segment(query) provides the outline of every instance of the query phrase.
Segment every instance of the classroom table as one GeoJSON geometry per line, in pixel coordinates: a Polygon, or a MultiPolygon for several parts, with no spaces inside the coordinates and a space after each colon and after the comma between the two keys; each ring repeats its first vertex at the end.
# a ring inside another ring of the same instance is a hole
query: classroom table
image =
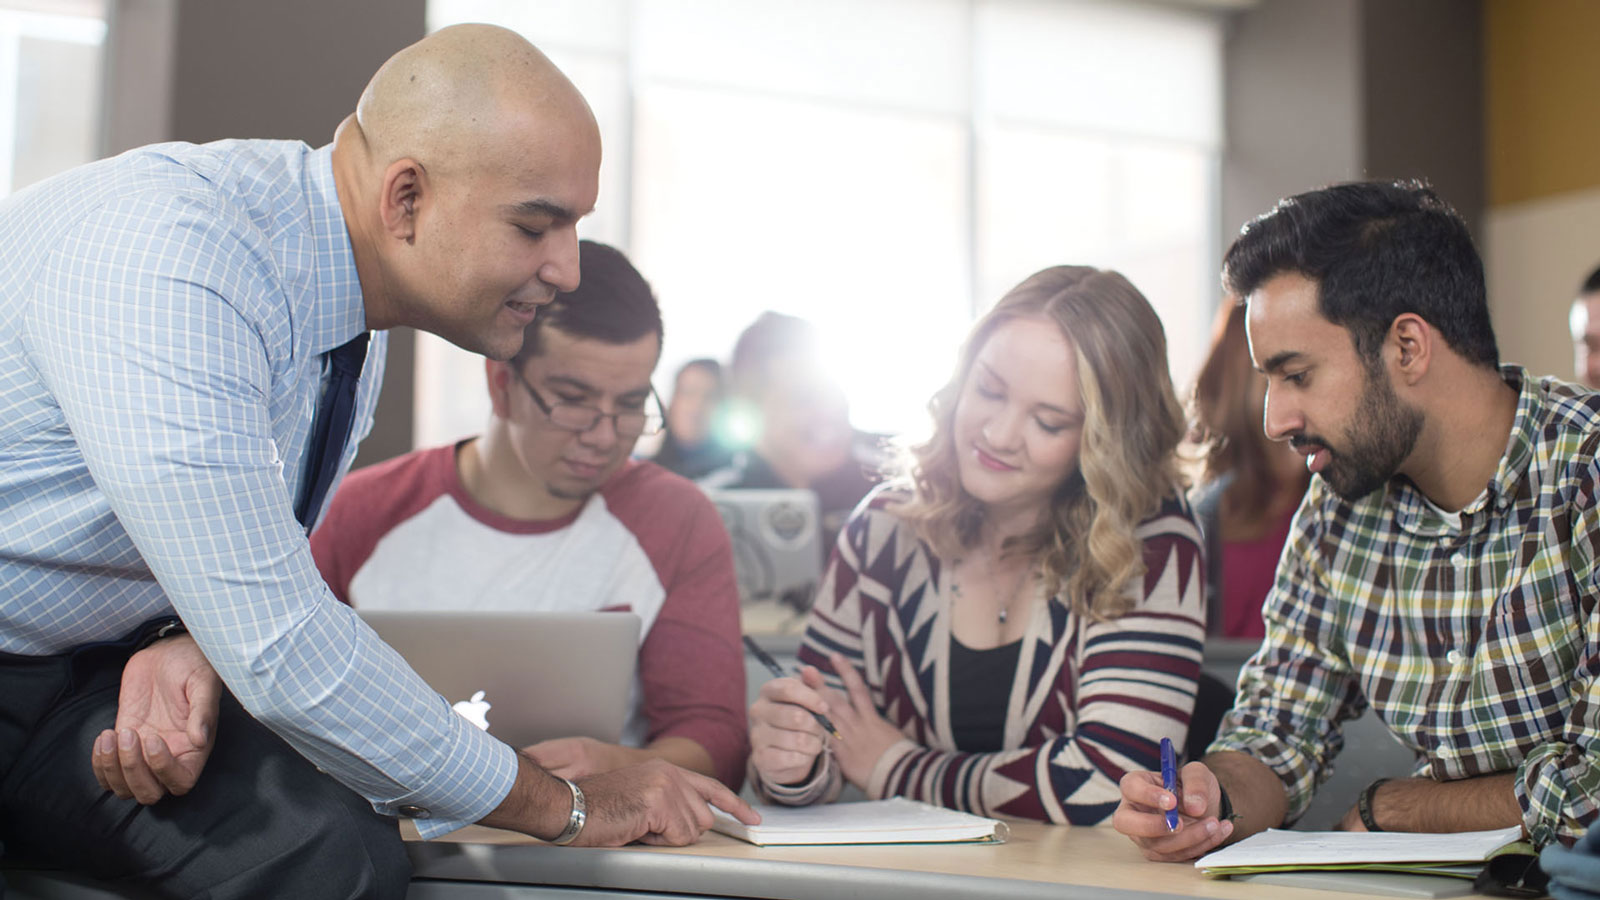
{"type": "Polygon", "coordinates": [[[1130,841],[1112,829],[1011,823],[1011,838],[1006,844],[957,844],[758,847],[713,832],[696,844],[685,848],[629,847],[616,849],[558,848],[515,833],[473,826],[430,842],[418,841],[409,825],[404,828],[415,871],[410,900],[537,898],[541,900],[682,900],[686,897],[827,900],[846,897],[868,900],[952,900],[972,898],[1034,898],[1054,900],[1148,900],[1192,897],[1225,900],[1355,900],[1363,894],[1206,878],[1189,864],[1157,864],[1144,860],[1130,841]]]}

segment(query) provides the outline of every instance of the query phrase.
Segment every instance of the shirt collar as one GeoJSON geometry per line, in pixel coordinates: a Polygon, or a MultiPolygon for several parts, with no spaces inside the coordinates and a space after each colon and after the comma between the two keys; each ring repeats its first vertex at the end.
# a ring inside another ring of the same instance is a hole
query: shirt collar
{"type": "Polygon", "coordinates": [[[332,143],[309,153],[306,160],[304,179],[315,261],[313,267],[315,283],[314,310],[308,332],[311,352],[320,354],[346,343],[366,330],[365,310],[351,242],[340,204],[332,167],[332,143]]]}
{"type": "MultiPolygon", "coordinates": [[[[1518,391],[1517,409],[1506,448],[1493,475],[1482,492],[1461,510],[1463,525],[1486,510],[1503,511],[1514,502],[1520,483],[1524,479],[1535,448],[1542,419],[1541,386],[1537,380],[1529,378],[1525,369],[1514,365],[1501,366],[1500,374],[1505,383],[1518,391]]],[[[1409,479],[1398,477],[1392,485],[1396,490],[1396,521],[1405,531],[1424,536],[1438,536],[1451,533],[1454,529],[1428,502],[1409,479]]]]}

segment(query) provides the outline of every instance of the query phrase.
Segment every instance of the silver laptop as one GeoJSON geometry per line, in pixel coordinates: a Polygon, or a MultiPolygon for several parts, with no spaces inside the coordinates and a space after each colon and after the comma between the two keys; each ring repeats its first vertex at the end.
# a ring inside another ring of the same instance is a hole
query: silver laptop
{"type": "Polygon", "coordinates": [[[705,491],[716,507],[731,539],[745,632],[753,633],[796,633],[802,628],[821,578],[824,563],[818,499],[813,491],[801,489],[755,489],[709,488],[705,491]]]}
{"type": "Polygon", "coordinates": [[[632,612],[527,612],[357,610],[359,615],[462,715],[514,748],[552,738],[581,735],[616,744],[629,717],[641,619],[632,612]]]}

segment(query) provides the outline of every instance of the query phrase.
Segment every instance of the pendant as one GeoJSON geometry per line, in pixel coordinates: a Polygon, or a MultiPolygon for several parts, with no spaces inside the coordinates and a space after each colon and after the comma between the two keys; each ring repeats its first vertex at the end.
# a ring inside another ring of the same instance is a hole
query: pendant
{"type": "Polygon", "coordinates": [[[1005,624],[1007,621],[1008,610],[1003,607],[999,610],[998,617],[999,624],[1005,624]]]}

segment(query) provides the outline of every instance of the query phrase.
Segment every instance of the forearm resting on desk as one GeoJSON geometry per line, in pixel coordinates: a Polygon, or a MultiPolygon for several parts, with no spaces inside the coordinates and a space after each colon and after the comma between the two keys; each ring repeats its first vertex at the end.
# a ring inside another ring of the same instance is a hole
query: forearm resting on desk
{"type": "MultiPolygon", "coordinates": [[[[1371,797],[1371,814],[1374,821],[1385,831],[1443,833],[1497,829],[1523,823],[1523,814],[1515,795],[1513,774],[1507,773],[1445,782],[1419,777],[1387,780],[1371,797]]],[[[1352,806],[1339,825],[1344,830],[1365,830],[1356,807],[1352,806]]]]}

